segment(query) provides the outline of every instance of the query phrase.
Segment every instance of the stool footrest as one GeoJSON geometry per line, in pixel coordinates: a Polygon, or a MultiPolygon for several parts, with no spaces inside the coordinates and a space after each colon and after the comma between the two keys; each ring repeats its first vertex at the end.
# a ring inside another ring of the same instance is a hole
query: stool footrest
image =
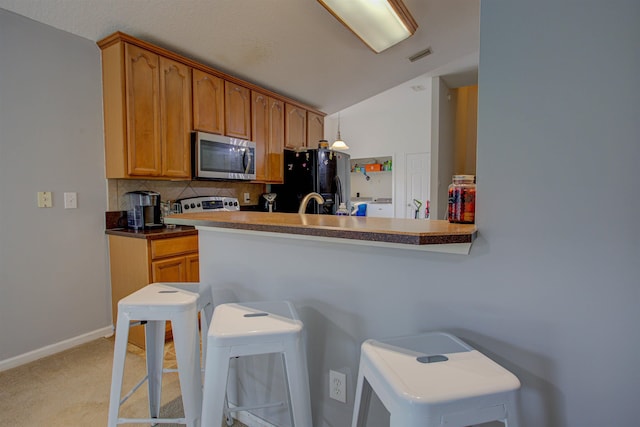
{"type": "Polygon", "coordinates": [[[154,424],[152,425],[159,424],[186,424],[186,418],[148,418],[144,419],[138,418],[119,418],[116,424],[154,424]]]}
{"type": "Polygon", "coordinates": [[[238,407],[233,407],[225,408],[224,414],[233,413],[252,410],[257,409],[261,409],[275,407],[280,407],[285,405],[284,401],[272,403],[265,404],[248,406],[238,407]]]}
{"type": "Polygon", "coordinates": [[[121,399],[119,404],[120,406],[126,402],[148,379],[148,375],[147,375],[141,379],[125,396],[121,399]]]}

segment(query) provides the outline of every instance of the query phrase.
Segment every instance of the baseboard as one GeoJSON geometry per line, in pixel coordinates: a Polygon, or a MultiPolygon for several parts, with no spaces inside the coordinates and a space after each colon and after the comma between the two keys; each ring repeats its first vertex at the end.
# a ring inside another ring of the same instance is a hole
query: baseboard
{"type": "Polygon", "coordinates": [[[109,326],[69,339],[50,345],[4,360],[0,361],[0,372],[37,360],[44,357],[52,355],[71,348],[99,338],[106,337],[113,335],[113,326],[109,326]]]}

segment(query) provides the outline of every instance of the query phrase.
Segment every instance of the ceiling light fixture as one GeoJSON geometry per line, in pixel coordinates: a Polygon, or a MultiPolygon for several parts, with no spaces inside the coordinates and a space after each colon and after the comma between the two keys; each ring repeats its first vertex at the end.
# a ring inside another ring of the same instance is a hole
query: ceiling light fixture
{"type": "Polygon", "coordinates": [[[330,149],[335,150],[348,150],[349,148],[345,142],[341,139],[340,128],[340,113],[338,113],[338,123],[337,138],[333,143],[330,148],[330,149]]]}
{"type": "Polygon", "coordinates": [[[399,0],[318,0],[325,8],[375,52],[379,53],[414,34],[418,25],[404,4],[399,0]]]}

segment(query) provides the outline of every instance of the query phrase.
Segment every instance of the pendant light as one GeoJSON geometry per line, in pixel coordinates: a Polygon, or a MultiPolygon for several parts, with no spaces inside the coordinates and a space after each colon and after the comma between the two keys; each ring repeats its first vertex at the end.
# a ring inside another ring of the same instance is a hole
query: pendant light
{"type": "Polygon", "coordinates": [[[338,113],[338,123],[337,138],[333,143],[330,148],[333,150],[348,150],[349,148],[345,142],[341,139],[340,128],[340,113],[338,113]]]}

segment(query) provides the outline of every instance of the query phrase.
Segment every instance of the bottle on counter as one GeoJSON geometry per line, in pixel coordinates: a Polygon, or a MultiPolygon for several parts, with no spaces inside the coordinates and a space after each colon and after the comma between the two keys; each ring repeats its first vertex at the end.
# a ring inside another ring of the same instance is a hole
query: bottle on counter
{"type": "Polygon", "coordinates": [[[475,210],[476,192],[475,175],[454,175],[452,184],[448,187],[448,221],[451,223],[458,223],[473,224],[475,221],[475,210]]]}
{"type": "Polygon", "coordinates": [[[349,210],[346,208],[346,204],[344,203],[340,203],[335,215],[344,216],[349,216],[350,214],[349,210]]]}

